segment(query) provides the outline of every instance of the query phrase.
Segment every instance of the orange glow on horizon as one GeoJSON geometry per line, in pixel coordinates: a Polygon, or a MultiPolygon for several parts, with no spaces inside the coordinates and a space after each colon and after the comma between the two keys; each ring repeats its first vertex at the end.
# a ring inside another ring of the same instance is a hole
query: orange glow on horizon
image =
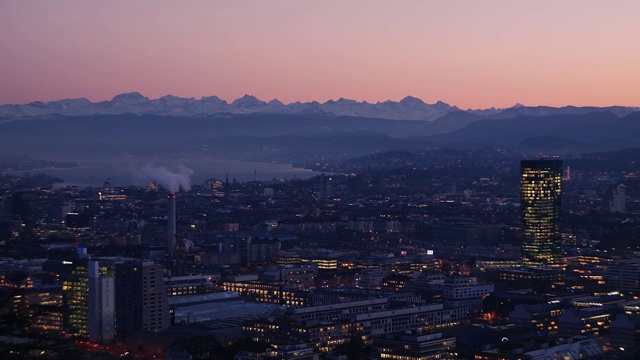
{"type": "Polygon", "coordinates": [[[510,107],[514,104],[560,106],[640,106],[637,95],[640,91],[640,24],[635,17],[640,11],[640,1],[599,2],[561,1],[516,2],[501,0],[454,2],[380,2],[360,1],[330,2],[219,2],[159,3],[152,0],[96,2],[62,0],[55,2],[0,2],[0,57],[0,104],[85,97],[93,101],[109,100],[118,93],[137,91],[152,99],[169,94],[184,97],[218,96],[230,102],[248,93],[266,101],[276,98],[285,103],[335,100],[341,97],[374,103],[391,99],[397,101],[410,94],[432,104],[439,100],[464,108],[510,107]]]}

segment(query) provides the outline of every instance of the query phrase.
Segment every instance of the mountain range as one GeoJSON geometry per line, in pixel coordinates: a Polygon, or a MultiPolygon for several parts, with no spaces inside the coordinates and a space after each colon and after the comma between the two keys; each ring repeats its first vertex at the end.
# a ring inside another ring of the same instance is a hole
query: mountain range
{"type": "Polygon", "coordinates": [[[299,102],[285,104],[276,99],[267,102],[250,95],[246,95],[229,103],[215,96],[203,97],[199,99],[178,97],[171,95],[152,100],[136,92],[117,95],[112,100],[93,103],[85,98],[43,102],[34,102],[22,105],[0,105],[0,118],[11,119],[39,116],[54,115],[80,116],[114,114],[134,114],[180,116],[195,116],[247,114],[294,114],[299,115],[320,114],[328,116],[351,116],[386,119],[421,120],[433,120],[459,108],[441,102],[427,104],[419,99],[408,96],[398,102],[388,101],[374,103],[360,102],[342,98],[321,103],[315,101],[303,103],[299,102]]]}
{"type": "Polygon", "coordinates": [[[416,151],[435,148],[464,149],[497,148],[532,154],[578,154],[619,150],[640,146],[640,109],[629,107],[530,107],[519,105],[505,109],[465,110],[443,103],[427,104],[418,98],[408,97],[398,102],[388,101],[373,104],[343,99],[335,101],[284,104],[276,100],[266,102],[248,95],[229,103],[216,97],[209,97],[198,100],[167,96],[153,101],[137,93],[117,95],[113,100],[96,103],[83,99],[64,100],[45,103],[0,106],[0,153],[29,156],[34,158],[83,163],[83,159],[93,158],[122,160],[131,158],[226,159],[292,163],[313,161],[320,164],[389,150],[416,151]]]}
{"type": "Polygon", "coordinates": [[[250,95],[246,95],[229,103],[216,96],[202,97],[201,99],[185,98],[169,95],[152,100],[136,92],[119,94],[109,101],[92,102],[84,98],[44,102],[39,101],[21,105],[0,105],[0,119],[13,119],[59,115],[72,116],[110,115],[127,114],[177,116],[183,117],[206,116],[226,116],[244,114],[270,114],[342,116],[397,120],[418,120],[431,121],[453,113],[455,118],[464,117],[468,120],[487,118],[502,119],[525,115],[536,115],[585,114],[589,112],[607,110],[618,116],[623,116],[640,109],[636,108],[616,106],[604,108],[571,106],[556,108],[543,106],[529,107],[518,104],[511,108],[499,109],[464,110],[440,101],[433,104],[428,104],[417,98],[408,96],[398,102],[389,100],[375,103],[361,102],[342,98],[321,103],[316,101],[285,104],[276,99],[267,102],[250,95]]]}

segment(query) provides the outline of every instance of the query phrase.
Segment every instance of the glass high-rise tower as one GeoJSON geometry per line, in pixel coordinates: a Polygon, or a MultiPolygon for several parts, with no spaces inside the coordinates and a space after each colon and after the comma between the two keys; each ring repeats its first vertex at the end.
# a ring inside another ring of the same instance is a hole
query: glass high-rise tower
{"type": "Polygon", "coordinates": [[[561,214],[562,168],[562,160],[523,160],[521,164],[521,201],[522,221],[524,233],[524,239],[522,245],[522,256],[524,265],[528,267],[560,267],[562,263],[561,243],[562,243],[560,222],[561,214]]]}
{"type": "Polygon", "coordinates": [[[79,263],[63,283],[62,292],[63,290],[63,302],[65,309],[64,323],[67,334],[72,337],[85,338],[89,335],[88,302],[88,269],[86,261],[78,261],[79,263]]]}

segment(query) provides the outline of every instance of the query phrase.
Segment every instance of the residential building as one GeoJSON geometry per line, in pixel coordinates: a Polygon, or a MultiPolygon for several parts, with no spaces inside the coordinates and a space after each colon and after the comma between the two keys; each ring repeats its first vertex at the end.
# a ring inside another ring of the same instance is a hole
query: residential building
{"type": "Polygon", "coordinates": [[[130,261],[116,265],[116,315],[117,337],[125,339],[141,337],[144,332],[156,332],[166,330],[170,324],[170,314],[165,286],[161,266],[149,261],[130,261]]]}

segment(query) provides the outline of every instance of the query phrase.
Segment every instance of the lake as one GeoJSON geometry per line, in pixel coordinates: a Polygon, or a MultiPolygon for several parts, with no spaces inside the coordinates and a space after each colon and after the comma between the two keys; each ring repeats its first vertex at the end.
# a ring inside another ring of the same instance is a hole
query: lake
{"type": "MultiPolygon", "coordinates": [[[[115,186],[145,185],[149,180],[157,180],[148,175],[148,167],[165,167],[170,171],[176,173],[191,173],[190,179],[191,185],[201,185],[207,179],[213,178],[224,180],[227,174],[231,182],[234,178],[241,182],[254,180],[263,181],[278,179],[308,178],[320,174],[311,170],[294,167],[290,164],[255,162],[221,159],[197,159],[181,158],[175,159],[151,157],[130,157],[119,159],[88,159],[66,160],[78,162],[81,167],[71,168],[54,168],[32,169],[30,173],[43,173],[65,179],[65,185],[94,186],[101,186],[109,177],[115,186]],[[192,171],[184,171],[185,167],[192,171]]],[[[14,171],[9,174],[23,175],[27,171],[14,171]]]]}

